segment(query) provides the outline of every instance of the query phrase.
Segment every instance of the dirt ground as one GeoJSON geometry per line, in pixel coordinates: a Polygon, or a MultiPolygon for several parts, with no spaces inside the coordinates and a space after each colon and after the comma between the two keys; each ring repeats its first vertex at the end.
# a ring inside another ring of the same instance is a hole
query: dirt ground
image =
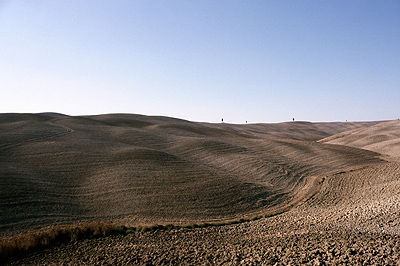
{"type": "Polygon", "coordinates": [[[109,220],[131,226],[145,224],[168,223],[181,224],[238,219],[263,213],[274,212],[297,204],[313,193],[320,179],[324,175],[383,162],[376,153],[346,146],[322,144],[314,141],[342,131],[378,124],[377,122],[350,123],[319,123],[297,122],[270,124],[252,124],[240,125],[197,123],[166,117],[153,117],[123,114],[75,117],[58,114],[0,114],[0,237],[52,225],[94,220],[109,220]]]}
{"type": "Polygon", "coordinates": [[[400,265],[400,238],[399,234],[400,224],[400,163],[391,162],[386,164],[334,175],[327,177],[319,193],[306,203],[278,216],[236,225],[198,229],[186,229],[140,233],[88,240],[73,243],[39,253],[10,265],[400,265]]]}
{"type": "MultiPolygon", "coordinates": [[[[299,124],[304,129],[297,135],[293,133],[293,124],[285,130],[286,124],[280,124],[274,129],[269,125],[263,125],[270,128],[270,135],[263,133],[261,125],[251,125],[245,130],[236,125],[211,125],[204,131],[209,132],[216,128],[226,127],[217,133],[234,134],[235,146],[232,146],[232,138],[219,139],[219,147],[210,135],[188,151],[193,139],[183,145],[165,146],[162,151],[194,161],[198,160],[205,165],[220,166],[219,170],[226,170],[239,175],[247,171],[250,177],[241,181],[265,186],[269,182],[275,182],[279,172],[289,180],[298,180],[286,183],[281,179],[274,184],[284,187],[291,184],[294,191],[301,191],[309,185],[309,179],[295,179],[303,175],[315,174],[320,183],[318,190],[296,199],[296,192],[287,196],[282,202],[295,202],[291,209],[279,215],[239,224],[195,229],[185,229],[136,233],[74,242],[33,254],[9,263],[9,265],[400,265],[400,162],[393,152],[385,146],[386,155],[375,154],[373,150],[381,148],[376,137],[373,145],[368,141],[371,151],[326,143],[315,143],[315,141],[353,128],[344,128],[352,125],[327,125],[299,124]],[[238,166],[228,163],[227,158],[232,158],[238,166]],[[252,159],[239,164],[247,156],[252,159]],[[259,155],[263,150],[268,151],[266,155],[259,155]],[[268,165],[269,169],[263,169],[261,165],[268,165]],[[246,156],[236,157],[238,153],[246,156]],[[239,147],[247,150],[238,151],[239,147]],[[247,140],[240,139],[237,134],[247,140]],[[276,164],[268,164],[271,160],[276,164]],[[307,129],[311,135],[306,135],[307,129]]],[[[359,128],[378,127],[378,123],[359,125],[359,128]]],[[[389,132],[393,132],[398,124],[393,120],[389,132]]],[[[178,132],[175,124],[172,134],[182,134],[182,126],[178,132]]],[[[381,129],[381,135],[387,131],[381,129]]],[[[353,131],[352,140],[356,137],[353,131]]],[[[204,130],[199,127],[195,130],[204,130]]]]}

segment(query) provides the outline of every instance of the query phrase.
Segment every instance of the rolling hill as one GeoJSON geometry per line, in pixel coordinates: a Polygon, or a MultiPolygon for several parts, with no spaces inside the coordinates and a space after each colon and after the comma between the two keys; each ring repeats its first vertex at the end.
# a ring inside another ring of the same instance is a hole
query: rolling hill
{"type": "Polygon", "coordinates": [[[343,132],[369,130],[382,124],[377,122],[341,123],[323,123],[293,122],[270,124],[247,124],[243,125],[199,123],[173,118],[127,114],[112,114],[93,116],[70,116],[53,113],[34,114],[0,114],[0,235],[10,235],[45,226],[92,220],[108,220],[129,225],[156,223],[184,223],[204,221],[221,221],[286,210],[305,201],[317,191],[322,176],[382,163],[378,153],[348,146],[319,143],[315,141],[343,132]]]}
{"type": "Polygon", "coordinates": [[[393,157],[400,157],[400,120],[394,120],[392,121],[388,121],[372,126],[364,128],[360,128],[347,131],[325,138],[318,142],[325,143],[336,144],[349,146],[374,151],[386,155],[393,157]]]}

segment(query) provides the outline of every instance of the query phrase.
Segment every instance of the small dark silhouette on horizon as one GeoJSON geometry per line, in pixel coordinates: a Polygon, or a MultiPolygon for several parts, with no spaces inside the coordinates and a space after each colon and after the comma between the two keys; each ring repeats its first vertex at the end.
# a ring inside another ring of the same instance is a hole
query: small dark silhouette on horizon
{"type": "Polygon", "coordinates": [[[295,118],[293,118],[293,121],[295,121],[295,118]]]}

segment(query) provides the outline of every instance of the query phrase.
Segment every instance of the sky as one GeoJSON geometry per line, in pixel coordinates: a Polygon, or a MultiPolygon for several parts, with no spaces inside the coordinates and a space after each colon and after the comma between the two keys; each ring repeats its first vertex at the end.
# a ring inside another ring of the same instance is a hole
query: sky
{"type": "Polygon", "coordinates": [[[337,0],[333,1],[205,0],[194,1],[116,0],[73,0],[65,1],[43,0],[0,0],[0,113],[26,113],[55,112],[71,115],[90,115],[112,113],[127,113],[168,116],[194,121],[218,123],[223,119],[228,123],[268,123],[295,120],[318,122],[390,120],[400,118],[400,0],[337,0]]]}

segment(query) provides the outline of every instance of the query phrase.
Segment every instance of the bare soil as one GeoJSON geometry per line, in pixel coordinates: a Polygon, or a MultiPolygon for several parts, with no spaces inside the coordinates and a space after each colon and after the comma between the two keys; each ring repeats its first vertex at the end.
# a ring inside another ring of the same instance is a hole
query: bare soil
{"type": "Polygon", "coordinates": [[[218,221],[250,216],[284,209],[288,211],[280,215],[240,224],[216,227],[135,233],[74,242],[37,253],[9,264],[16,265],[213,265],[374,265],[395,265],[399,261],[400,197],[400,162],[389,151],[385,156],[364,148],[315,142],[347,130],[375,128],[386,123],[311,123],[301,122],[274,124],[240,125],[196,123],[171,118],[128,115],[107,115],[91,117],[71,117],[54,114],[34,115],[5,115],[0,119],[1,193],[1,229],[4,236],[53,224],[92,219],[107,219],[128,225],[150,223],[218,221]]]}
{"type": "Polygon", "coordinates": [[[387,121],[374,126],[367,127],[350,130],[339,134],[336,134],[330,137],[322,139],[318,142],[325,143],[336,144],[343,145],[365,149],[381,153],[382,154],[389,155],[388,159],[400,159],[400,120],[394,120],[392,121],[387,121]]]}

